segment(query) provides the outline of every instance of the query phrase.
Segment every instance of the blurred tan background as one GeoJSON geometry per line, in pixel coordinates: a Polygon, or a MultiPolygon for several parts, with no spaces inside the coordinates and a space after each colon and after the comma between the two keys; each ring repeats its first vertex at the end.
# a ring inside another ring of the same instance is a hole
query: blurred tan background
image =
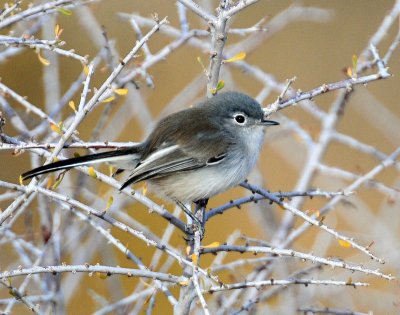
{"type": "MultiPolygon", "coordinates": [[[[366,47],[370,38],[393,5],[394,1],[355,0],[349,1],[261,1],[235,17],[231,25],[235,27],[250,27],[264,17],[269,21],[290,5],[311,6],[327,10],[326,21],[294,21],[266,40],[254,51],[248,52],[246,61],[273,75],[279,83],[296,76],[294,88],[306,91],[323,84],[344,79],[343,68],[351,66],[353,54],[358,54],[366,47]]],[[[364,87],[357,87],[346,108],[346,113],[339,125],[339,130],[388,154],[399,146],[400,130],[399,82],[400,54],[397,49],[389,64],[390,71],[394,76],[388,80],[373,82],[364,87]]],[[[379,221],[385,213],[384,220],[399,215],[398,199],[388,201],[388,197],[372,189],[362,188],[354,205],[329,215],[326,223],[366,244],[373,239],[376,253],[388,259],[384,270],[398,275],[399,263],[393,259],[398,256],[400,242],[387,244],[381,249],[386,236],[374,234],[374,224],[385,226],[387,221],[379,221]],[[363,218],[364,205],[369,207],[368,216],[363,218]]],[[[198,55],[208,65],[208,54],[188,45],[182,47],[149,69],[155,84],[154,88],[147,87],[143,80],[138,80],[140,94],[148,105],[152,118],[156,121],[165,108],[202,70],[197,60],[198,55]]],[[[135,13],[148,17],[155,12],[162,18],[167,15],[172,26],[180,27],[174,1],[130,0],[108,0],[88,5],[100,24],[104,25],[108,38],[116,41],[115,47],[123,57],[134,45],[136,37],[129,23],[118,16],[118,12],[135,13]]],[[[262,177],[264,186],[273,191],[290,191],[294,186],[306,157],[302,145],[278,130],[272,130],[259,160],[259,169],[249,178],[258,181],[262,177]]],[[[346,307],[365,312],[371,310],[376,314],[399,314],[399,287],[397,281],[389,282],[376,278],[360,277],[373,283],[373,287],[354,290],[340,288],[320,291],[316,304],[340,306],[340,299],[346,307]],[[346,292],[351,292],[351,299],[346,297],[346,292]]],[[[0,63],[0,74],[2,82],[45,110],[43,82],[41,78],[42,66],[33,52],[27,49],[9,62],[0,63]]],[[[240,210],[236,209],[214,218],[207,226],[205,244],[215,241],[223,243],[234,230],[250,236],[268,238],[269,232],[257,223],[263,215],[250,205],[240,210]]],[[[97,309],[95,295],[100,294],[110,295],[108,281],[83,275],[79,287],[75,287],[67,309],[69,314],[86,314],[97,309]]],[[[72,16],[58,15],[57,22],[64,30],[61,38],[67,42],[67,48],[92,58],[98,51],[78,14],[74,10],[72,16]]],[[[377,163],[372,158],[342,145],[336,144],[329,147],[325,161],[330,164],[361,175],[369,170],[377,163]]],[[[347,253],[330,237],[312,230],[296,244],[296,249],[307,252],[318,251],[318,246],[326,247],[327,254],[368,262],[368,258],[357,253],[347,253]]],[[[28,152],[13,157],[10,152],[0,151],[0,179],[17,183],[19,174],[31,168],[28,152]]],[[[256,97],[262,86],[252,78],[227,65],[228,71],[222,72],[221,77],[226,83],[225,90],[238,89],[256,97]]],[[[140,127],[140,117],[136,116],[128,121],[116,138],[108,138],[108,134],[100,133],[98,140],[121,141],[140,141],[149,132],[140,127]]],[[[123,209],[161,237],[166,223],[137,204],[127,206],[123,209]]],[[[82,66],[77,62],[59,57],[59,70],[62,94],[82,71],[82,66]]],[[[291,107],[281,112],[295,120],[316,139],[320,129],[320,123],[297,107],[291,107]]],[[[127,243],[148,263],[154,250],[118,231],[114,231],[116,236],[127,243]]],[[[81,138],[88,141],[103,109],[101,104],[79,128],[81,138]]],[[[399,188],[399,173],[389,169],[378,176],[379,181],[399,188]]],[[[211,200],[211,207],[221,204],[246,193],[238,188],[211,200]]],[[[155,52],[169,42],[171,38],[157,33],[149,42],[150,51],[155,52]]],[[[119,195],[105,186],[96,187],[90,178],[85,182],[98,196],[119,195]]],[[[324,110],[328,110],[337,92],[333,92],[316,98],[315,102],[324,110]]],[[[340,181],[322,179],[313,183],[327,190],[340,190],[340,181]]],[[[100,246],[90,263],[107,263],[107,251],[100,246]]],[[[378,49],[384,53],[398,31],[398,22],[378,49]]],[[[188,12],[190,26],[206,30],[206,26],[193,13],[188,12]]],[[[121,106],[129,106],[122,96],[113,106],[109,116],[116,114],[121,106]]],[[[0,267],[8,266],[14,256],[6,258],[4,247],[0,254],[0,267]]],[[[165,297],[159,293],[159,299],[154,313],[164,313],[165,297]]],[[[134,280],[124,278],[122,294],[128,294],[134,280]]],[[[96,73],[93,86],[99,86],[108,72],[96,73]]],[[[183,249],[182,235],[176,234],[170,243],[183,249]]],[[[3,130],[10,136],[18,136],[9,121],[3,130]]],[[[318,288],[301,288],[298,293],[312,296],[318,288]]],[[[227,46],[242,40],[241,36],[231,34],[228,39],[227,46]]],[[[197,1],[212,10],[216,5],[217,1],[197,1]]],[[[38,222],[34,219],[33,235],[40,241],[38,222]]],[[[126,259],[118,252],[118,261],[111,262],[123,266],[126,259]]],[[[400,230],[393,224],[389,228],[398,239],[400,230]]],[[[206,91],[204,78],[201,93],[197,93],[197,98],[203,97],[206,91]]],[[[274,101],[277,95],[273,94],[264,102],[265,106],[274,101]]],[[[105,130],[117,129],[121,126],[106,124],[105,130]]],[[[22,219],[17,232],[24,233],[25,227],[22,219]]],[[[60,119],[71,113],[67,106],[60,119]]],[[[206,266],[212,258],[207,257],[201,262],[206,266]]],[[[276,219],[283,214],[275,208],[276,219]]],[[[15,104],[16,111],[24,112],[22,108],[15,104]]],[[[16,311],[23,313],[25,309],[17,307],[16,311]]],[[[80,100],[78,93],[74,98],[76,103],[80,100]]],[[[33,215],[36,211],[34,203],[31,208],[33,215]]],[[[0,208],[5,208],[9,203],[0,204],[0,208]]],[[[72,257],[63,257],[66,262],[72,257]]],[[[318,200],[312,206],[318,207],[318,200]]],[[[329,270],[324,275],[329,278],[329,270]]]]}

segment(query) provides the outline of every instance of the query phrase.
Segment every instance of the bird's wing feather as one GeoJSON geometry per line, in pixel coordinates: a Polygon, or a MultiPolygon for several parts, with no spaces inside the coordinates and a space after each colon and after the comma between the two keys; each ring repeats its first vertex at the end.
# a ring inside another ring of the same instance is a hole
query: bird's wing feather
{"type": "MultiPolygon", "coordinates": [[[[199,160],[189,156],[178,145],[174,145],[160,150],[149,156],[143,161],[142,161],[120,188],[121,190],[129,185],[143,180],[165,176],[173,173],[187,171],[205,167],[209,164],[207,160],[199,160]]],[[[221,157],[218,157],[219,161],[223,161],[221,157]]]]}

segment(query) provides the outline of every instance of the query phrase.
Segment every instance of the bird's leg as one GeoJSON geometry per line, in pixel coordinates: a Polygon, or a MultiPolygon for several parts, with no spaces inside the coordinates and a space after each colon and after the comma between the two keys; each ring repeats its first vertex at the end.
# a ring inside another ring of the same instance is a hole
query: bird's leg
{"type": "MultiPolygon", "coordinates": [[[[176,200],[176,202],[181,209],[187,214],[196,225],[199,225],[200,223],[197,217],[187,208],[185,204],[184,204],[178,200],[176,200]]],[[[188,234],[193,234],[193,229],[191,226],[191,224],[189,224],[186,226],[186,230],[188,234]]]]}
{"type": "Polygon", "coordinates": [[[178,200],[176,200],[176,202],[181,209],[190,217],[193,223],[194,224],[187,224],[185,228],[185,231],[188,236],[187,242],[192,243],[193,241],[194,231],[194,227],[198,229],[200,231],[200,235],[201,239],[203,239],[205,231],[204,224],[205,212],[208,201],[208,199],[202,199],[194,202],[196,206],[195,210],[195,214],[194,214],[187,208],[185,204],[184,204],[178,200]],[[202,211],[199,214],[198,211],[202,211]]]}
{"type": "Polygon", "coordinates": [[[197,220],[195,221],[199,229],[200,233],[200,239],[202,240],[204,236],[205,232],[205,230],[204,223],[206,207],[208,202],[208,199],[201,199],[199,200],[194,202],[196,206],[195,211],[195,216],[197,220]]]}

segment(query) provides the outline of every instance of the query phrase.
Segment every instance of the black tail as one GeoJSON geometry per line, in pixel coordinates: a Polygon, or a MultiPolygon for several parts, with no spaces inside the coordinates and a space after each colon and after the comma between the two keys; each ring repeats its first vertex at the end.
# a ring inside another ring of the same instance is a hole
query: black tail
{"type": "Polygon", "coordinates": [[[39,167],[26,172],[21,175],[23,180],[29,179],[39,175],[59,170],[64,170],[79,166],[98,163],[103,162],[111,162],[126,161],[131,160],[133,163],[135,160],[140,158],[140,146],[135,146],[137,147],[132,147],[119,149],[114,151],[110,151],[92,154],[59,161],[45,165],[39,167]]]}

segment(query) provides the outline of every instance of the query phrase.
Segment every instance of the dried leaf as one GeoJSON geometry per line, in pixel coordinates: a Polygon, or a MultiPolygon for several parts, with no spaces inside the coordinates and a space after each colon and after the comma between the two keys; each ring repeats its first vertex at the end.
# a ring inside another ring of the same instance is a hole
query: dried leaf
{"type": "Polygon", "coordinates": [[[114,92],[118,95],[122,96],[123,95],[127,95],[128,93],[128,89],[120,88],[122,89],[115,89],[114,92]]]}
{"type": "Polygon", "coordinates": [[[338,238],[338,242],[340,246],[346,248],[350,248],[351,246],[351,244],[347,241],[339,239],[338,238]]]}
{"type": "Polygon", "coordinates": [[[90,75],[89,74],[89,69],[87,65],[85,64],[83,64],[83,71],[86,76],[90,75]]]}
{"type": "Polygon", "coordinates": [[[346,71],[347,74],[350,78],[353,77],[353,73],[352,68],[348,67],[346,71]]]}
{"type": "Polygon", "coordinates": [[[97,272],[96,273],[97,277],[99,277],[99,278],[104,280],[105,279],[108,277],[107,273],[97,272]]]}
{"type": "Polygon", "coordinates": [[[58,11],[63,14],[67,16],[71,16],[72,15],[72,11],[68,9],[60,7],[61,8],[57,8],[57,12],[58,11]]]}
{"type": "Polygon", "coordinates": [[[58,40],[61,35],[63,31],[64,30],[60,28],[59,24],[56,24],[54,31],[55,36],[56,40],[57,38],[58,40]]]}
{"type": "Polygon", "coordinates": [[[238,54],[231,58],[227,60],[222,61],[225,63],[233,62],[237,61],[244,60],[246,56],[246,53],[244,52],[239,52],[238,54]]]}
{"type": "Polygon", "coordinates": [[[358,57],[356,54],[353,54],[352,58],[353,74],[356,74],[357,73],[357,69],[358,57]]]}
{"type": "Polygon", "coordinates": [[[65,170],[64,172],[63,172],[57,177],[55,182],[51,188],[53,190],[54,190],[59,186],[63,179],[66,172],[65,170]]]}
{"type": "Polygon", "coordinates": [[[207,71],[207,70],[203,62],[202,61],[200,55],[199,57],[198,55],[197,60],[201,66],[204,73],[208,72],[207,71]]]}
{"type": "Polygon", "coordinates": [[[147,193],[147,187],[148,189],[147,184],[145,181],[143,184],[143,185],[142,193],[145,197],[147,193]]]}
{"type": "Polygon", "coordinates": [[[115,100],[115,96],[111,96],[101,101],[103,103],[108,103],[114,100],[115,100]]]}
{"type": "Polygon", "coordinates": [[[49,176],[47,180],[46,189],[50,189],[52,187],[54,180],[53,176],[49,176]]]}
{"type": "Polygon", "coordinates": [[[93,167],[89,167],[88,169],[88,173],[90,177],[94,178],[98,178],[97,177],[96,173],[93,167]]]}
{"type": "Polygon", "coordinates": [[[113,203],[113,196],[110,196],[108,199],[106,206],[106,207],[105,211],[108,211],[111,207],[113,203]]]}
{"type": "Polygon", "coordinates": [[[219,246],[220,246],[220,242],[215,241],[208,245],[202,246],[202,248],[215,248],[219,246]]]}
{"type": "Polygon", "coordinates": [[[108,166],[109,171],[109,175],[111,178],[114,174],[115,167],[111,165],[108,166]]]}
{"type": "Polygon", "coordinates": [[[68,104],[71,109],[76,113],[77,112],[74,101],[70,100],[68,104]]]}
{"type": "Polygon", "coordinates": [[[198,262],[198,255],[195,253],[194,252],[191,256],[191,257],[193,264],[197,266],[198,262]]]}
{"type": "Polygon", "coordinates": [[[185,281],[183,281],[179,282],[179,285],[183,286],[187,286],[189,283],[189,281],[187,280],[185,281]]]}
{"type": "Polygon", "coordinates": [[[40,51],[38,53],[38,58],[41,63],[45,66],[49,66],[50,64],[50,62],[45,58],[41,56],[40,51]]]}
{"type": "Polygon", "coordinates": [[[52,130],[57,133],[62,135],[62,131],[60,127],[60,125],[57,125],[53,123],[50,123],[50,126],[51,130],[52,130]]]}
{"type": "Polygon", "coordinates": [[[317,219],[320,215],[320,213],[319,209],[315,208],[311,208],[313,209],[310,209],[310,211],[317,219]]]}
{"type": "Polygon", "coordinates": [[[20,298],[16,290],[12,288],[9,289],[9,294],[12,296],[17,299],[20,298]]]}

